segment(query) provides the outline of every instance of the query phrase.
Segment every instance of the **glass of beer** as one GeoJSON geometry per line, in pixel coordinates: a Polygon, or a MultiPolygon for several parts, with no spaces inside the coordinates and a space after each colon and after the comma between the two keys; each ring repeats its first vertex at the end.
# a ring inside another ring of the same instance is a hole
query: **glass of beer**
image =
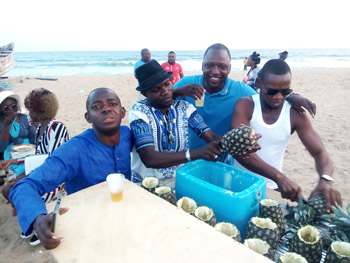
{"type": "Polygon", "coordinates": [[[113,174],[109,174],[106,179],[106,180],[108,184],[112,201],[115,202],[121,201],[123,198],[123,191],[124,175],[119,173],[115,173],[113,174]]]}
{"type": "Polygon", "coordinates": [[[195,99],[195,106],[199,107],[203,107],[204,103],[204,101],[205,91],[200,99],[199,97],[196,101],[195,99]]]}

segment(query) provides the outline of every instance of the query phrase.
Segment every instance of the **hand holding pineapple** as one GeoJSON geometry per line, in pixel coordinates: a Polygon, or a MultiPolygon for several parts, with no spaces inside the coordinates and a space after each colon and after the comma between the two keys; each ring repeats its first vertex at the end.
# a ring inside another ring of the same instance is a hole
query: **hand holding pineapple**
{"type": "Polygon", "coordinates": [[[219,143],[218,141],[212,141],[205,146],[203,147],[191,150],[191,159],[195,160],[199,159],[203,159],[209,161],[217,161],[223,152],[224,151],[220,148],[219,143]]]}
{"type": "Polygon", "coordinates": [[[321,194],[325,197],[326,207],[326,213],[330,213],[331,211],[331,205],[334,206],[337,202],[341,207],[342,205],[342,201],[340,192],[333,187],[333,182],[331,181],[327,181],[321,178],[320,178],[317,186],[312,192],[310,196],[310,198],[321,194]]]}

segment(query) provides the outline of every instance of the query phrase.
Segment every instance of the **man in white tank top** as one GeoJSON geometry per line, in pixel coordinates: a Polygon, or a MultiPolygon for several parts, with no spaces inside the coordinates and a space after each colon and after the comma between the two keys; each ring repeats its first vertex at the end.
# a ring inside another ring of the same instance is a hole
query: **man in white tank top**
{"type": "Polygon", "coordinates": [[[333,187],[333,179],[331,176],[333,172],[333,164],[319,136],[313,128],[309,120],[305,114],[301,114],[292,108],[289,103],[285,101],[286,96],[291,94],[291,72],[289,66],[285,61],[278,59],[274,59],[267,62],[261,70],[258,80],[258,85],[261,91],[260,94],[239,99],[235,106],[230,129],[236,128],[242,124],[251,126],[258,133],[263,137],[257,142],[261,145],[261,150],[251,154],[249,159],[242,156],[235,156],[236,160],[235,165],[240,168],[251,171],[265,178],[267,182],[267,187],[273,189],[279,190],[284,198],[296,201],[301,194],[301,189],[299,185],[287,177],[282,171],[283,160],[286,147],[289,142],[292,133],[296,131],[300,139],[306,148],[315,160],[317,173],[319,174],[319,182],[310,197],[322,194],[326,197],[327,212],[331,211],[329,206],[342,203],[340,192],[333,187]]]}

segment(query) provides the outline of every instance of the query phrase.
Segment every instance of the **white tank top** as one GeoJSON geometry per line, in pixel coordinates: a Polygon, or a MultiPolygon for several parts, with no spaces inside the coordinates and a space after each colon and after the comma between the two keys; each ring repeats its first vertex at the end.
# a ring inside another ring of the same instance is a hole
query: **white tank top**
{"type": "MultiPolygon", "coordinates": [[[[255,153],[265,162],[282,172],[283,160],[286,147],[288,145],[291,135],[290,110],[291,106],[286,100],[284,103],[278,119],[275,123],[271,124],[266,124],[263,119],[261,106],[259,94],[251,96],[254,102],[254,110],[250,121],[250,125],[255,131],[263,136],[258,140],[258,142],[262,149],[255,153]]],[[[274,189],[278,188],[277,184],[273,181],[265,177],[261,176],[266,180],[267,188],[274,189]]],[[[234,165],[239,168],[244,170],[248,170],[241,165],[238,161],[235,161],[234,165]]]]}

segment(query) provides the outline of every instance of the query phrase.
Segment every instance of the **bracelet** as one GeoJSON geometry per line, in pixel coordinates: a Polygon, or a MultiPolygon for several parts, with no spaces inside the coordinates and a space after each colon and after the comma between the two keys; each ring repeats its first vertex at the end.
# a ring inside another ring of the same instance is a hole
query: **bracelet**
{"type": "Polygon", "coordinates": [[[191,160],[190,151],[188,148],[185,153],[185,156],[188,162],[192,161],[191,160]]]}
{"type": "Polygon", "coordinates": [[[333,178],[331,176],[324,174],[323,173],[320,177],[320,179],[323,179],[327,181],[334,182],[333,178]]]}

